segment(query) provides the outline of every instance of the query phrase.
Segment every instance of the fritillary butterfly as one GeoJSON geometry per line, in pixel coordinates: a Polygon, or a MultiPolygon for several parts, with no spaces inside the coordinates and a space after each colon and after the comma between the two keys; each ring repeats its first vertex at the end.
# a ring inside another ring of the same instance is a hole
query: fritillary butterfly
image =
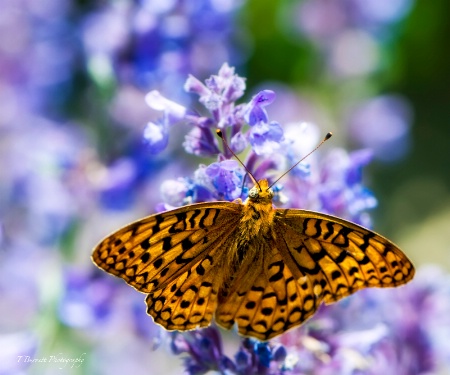
{"type": "Polygon", "coordinates": [[[263,340],[271,339],[302,323],[314,314],[322,302],[329,304],[367,287],[394,287],[404,284],[413,278],[414,268],[411,262],[397,246],[384,237],[363,227],[337,217],[317,212],[297,209],[275,209],[272,204],[273,194],[267,180],[260,180],[250,191],[247,201],[198,203],[150,216],[130,224],[105,238],[94,250],[92,257],[96,265],[106,271],[123,279],[137,290],[146,294],[147,311],[157,323],[169,330],[183,331],[208,326],[214,317],[217,324],[228,329],[236,324],[240,334],[263,340]]]}

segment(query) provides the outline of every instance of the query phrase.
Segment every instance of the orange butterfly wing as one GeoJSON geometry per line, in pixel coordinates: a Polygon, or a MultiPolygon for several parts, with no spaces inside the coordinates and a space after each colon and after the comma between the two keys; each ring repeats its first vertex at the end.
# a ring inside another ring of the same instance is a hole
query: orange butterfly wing
{"type": "Polygon", "coordinates": [[[94,249],[92,257],[95,264],[106,271],[123,279],[139,291],[148,294],[147,298],[148,312],[156,322],[170,330],[186,330],[209,324],[217,305],[217,295],[222,282],[222,273],[227,244],[231,240],[225,234],[233,233],[237,229],[242,205],[228,202],[215,202],[195,204],[145,218],[127,226],[107,237],[94,249]]]}
{"type": "Polygon", "coordinates": [[[397,246],[387,239],[358,225],[332,216],[304,210],[277,209],[274,224],[274,238],[258,241],[249,246],[259,246],[254,259],[248,260],[238,272],[228,295],[220,301],[216,313],[216,322],[228,329],[236,322],[241,334],[268,340],[300,324],[313,315],[322,302],[332,303],[361,289],[369,287],[391,287],[404,284],[414,277],[414,266],[397,246]]]}

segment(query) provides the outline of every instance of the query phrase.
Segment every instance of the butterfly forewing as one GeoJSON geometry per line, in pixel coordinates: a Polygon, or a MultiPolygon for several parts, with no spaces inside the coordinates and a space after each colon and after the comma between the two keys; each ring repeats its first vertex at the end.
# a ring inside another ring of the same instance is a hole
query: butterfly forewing
{"type": "Polygon", "coordinates": [[[225,202],[195,204],[160,214],[153,215],[133,223],[107,237],[95,248],[92,256],[93,260],[100,268],[121,278],[141,292],[148,293],[165,287],[200,261],[211,251],[211,245],[219,238],[223,238],[222,230],[231,231],[235,230],[238,224],[241,205],[225,202]]]}
{"type": "Polygon", "coordinates": [[[306,277],[313,278],[316,289],[323,289],[321,295],[326,302],[334,302],[360,289],[368,287],[391,287],[403,284],[412,279],[414,275],[414,268],[412,264],[399,248],[389,240],[378,234],[355,224],[333,216],[302,210],[277,210],[276,230],[282,237],[288,252],[283,254],[285,258],[289,258],[288,263],[302,272],[306,277]],[[326,283],[326,287],[316,285],[326,283]]]}

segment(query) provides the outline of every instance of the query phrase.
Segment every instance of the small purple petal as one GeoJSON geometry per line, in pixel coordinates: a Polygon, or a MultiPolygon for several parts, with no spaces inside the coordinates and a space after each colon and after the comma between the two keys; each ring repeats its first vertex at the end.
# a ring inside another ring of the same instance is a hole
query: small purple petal
{"type": "Polygon", "coordinates": [[[274,121],[269,124],[265,123],[259,123],[253,126],[250,130],[250,135],[249,140],[255,153],[259,155],[269,155],[280,148],[280,143],[283,139],[283,131],[280,125],[274,121]]]}
{"type": "Polygon", "coordinates": [[[188,353],[189,351],[189,345],[187,341],[185,339],[180,333],[177,332],[172,334],[172,339],[170,345],[172,352],[177,355],[184,353],[188,353]]]}
{"type": "Polygon", "coordinates": [[[219,71],[218,76],[224,78],[224,82],[223,95],[226,102],[233,102],[243,96],[246,86],[245,79],[234,74],[235,70],[226,63],[224,63],[219,71]]]}
{"type": "Polygon", "coordinates": [[[199,100],[208,110],[212,112],[216,111],[221,108],[221,107],[223,103],[223,97],[219,94],[212,92],[211,92],[207,95],[201,96],[199,100]]]}
{"type": "Polygon", "coordinates": [[[186,203],[184,201],[187,195],[189,188],[185,180],[183,179],[179,179],[177,180],[167,180],[162,183],[160,188],[161,196],[164,202],[165,203],[175,207],[181,206],[186,203]]]}
{"type": "Polygon", "coordinates": [[[208,88],[199,80],[195,77],[189,74],[188,78],[185,83],[184,88],[186,92],[198,94],[200,97],[204,96],[209,95],[210,92],[208,88]]]}
{"type": "Polygon", "coordinates": [[[166,148],[168,143],[168,134],[167,127],[161,123],[157,123],[149,122],[145,128],[143,136],[145,140],[149,147],[149,149],[152,154],[156,154],[160,152],[166,148]]]}
{"type": "Polygon", "coordinates": [[[145,100],[148,105],[153,109],[160,111],[164,111],[165,115],[168,119],[168,123],[172,124],[183,119],[187,111],[185,107],[164,97],[158,91],[154,90],[146,94],[145,100]]]}
{"type": "Polygon", "coordinates": [[[230,67],[226,61],[221,67],[219,70],[218,75],[219,76],[223,78],[230,78],[234,76],[235,71],[234,67],[230,67]]]}
{"type": "Polygon", "coordinates": [[[255,351],[262,366],[269,368],[270,364],[270,362],[272,359],[272,354],[269,345],[266,343],[258,343],[256,344],[255,345],[255,351]]]}
{"type": "Polygon", "coordinates": [[[264,108],[266,106],[270,104],[274,101],[276,96],[274,92],[270,90],[264,90],[255,95],[247,106],[244,113],[244,118],[249,125],[252,126],[261,122],[266,123],[268,122],[268,117],[267,113],[264,108]]]}
{"type": "Polygon", "coordinates": [[[273,359],[278,362],[281,362],[285,360],[287,355],[287,353],[286,349],[283,345],[279,345],[279,346],[274,348],[273,351],[273,359]]]}
{"type": "Polygon", "coordinates": [[[232,148],[233,152],[237,154],[243,151],[247,146],[247,141],[243,134],[240,132],[236,133],[231,139],[230,144],[231,150],[232,148]]]}
{"type": "Polygon", "coordinates": [[[216,155],[220,152],[217,145],[217,138],[212,135],[211,129],[207,128],[194,127],[186,136],[184,141],[183,146],[188,153],[200,156],[208,157],[216,155]]]}
{"type": "Polygon", "coordinates": [[[350,159],[350,165],[348,169],[347,176],[346,180],[349,185],[363,182],[362,181],[362,168],[371,162],[373,158],[373,151],[366,149],[358,150],[353,152],[349,155],[350,159]]]}
{"type": "Polygon", "coordinates": [[[251,365],[251,360],[250,356],[246,351],[242,350],[239,350],[235,355],[235,360],[238,369],[244,369],[251,365]]]}

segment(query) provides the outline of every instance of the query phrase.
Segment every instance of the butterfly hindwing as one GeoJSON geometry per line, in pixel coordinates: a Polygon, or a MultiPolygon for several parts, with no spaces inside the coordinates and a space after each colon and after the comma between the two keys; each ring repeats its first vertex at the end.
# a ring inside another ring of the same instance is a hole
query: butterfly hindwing
{"type": "Polygon", "coordinates": [[[147,295],[146,302],[148,306],[147,311],[154,319],[154,321],[169,330],[187,330],[209,325],[217,305],[217,297],[223,278],[222,270],[224,253],[220,251],[222,246],[226,246],[227,237],[221,237],[211,243],[206,256],[193,265],[190,269],[179,276],[164,288],[147,295]]]}
{"type": "Polygon", "coordinates": [[[298,274],[294,273],[286,263],[274,239],[261,241],[255,241],[250,245],[258,248],[254,258],[247,258],[247,264],[243,264],[236,276],[234,283],[230,286],[228,295],[220,300],[215,317],[218,324],[226,328],[231,328],[236,322],[240,334],[257,338],[261,340],[267,340],[280,334],[304,321],[313,314],[320,302],[314,295],[312,281],[302,283],[298,282],[298,274]]]}

